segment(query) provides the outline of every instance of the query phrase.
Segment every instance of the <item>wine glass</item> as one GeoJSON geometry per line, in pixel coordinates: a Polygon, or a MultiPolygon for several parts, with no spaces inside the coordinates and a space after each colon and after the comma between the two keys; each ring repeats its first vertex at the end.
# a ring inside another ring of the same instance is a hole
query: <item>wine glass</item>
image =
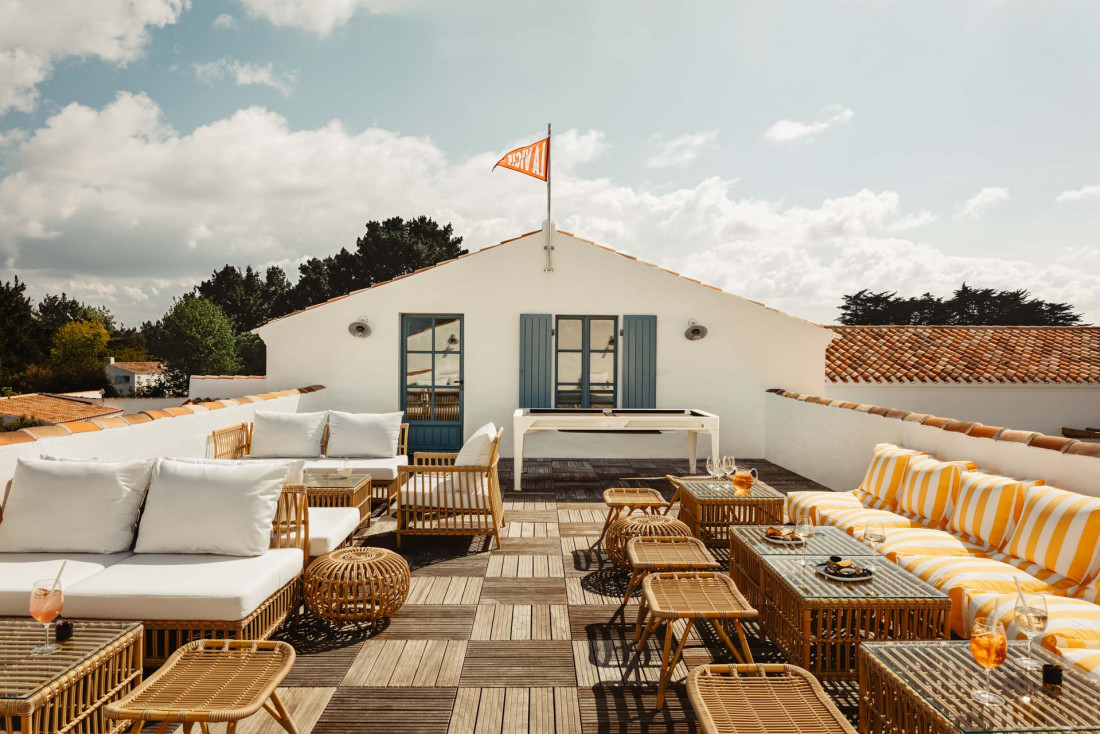
{"type": "Polygon", "coordinates": [[[734,456],[722,456],[722,467],[723,477],[730,478],[736,469],[735,458],[734,456]]]}
{"type": "Polygon", "coordinates": [[[706,460],[706,469],[711,478],[716,480],[720,478],[722,473],[722,458],[714,454],[714,456],[708,456],[706,460]]]}
{"type": "Polygon", "coordinates": [[[1014,662],[1029,670],[1041,670],[1043,665],[1032,657],[1032,644],[1034,639],[1042,634],[1047,627],[1048,617],[1047,605],[1044,596],[1040,594],[1029,593],[1018,596],[1014,612],[1015,623],[1018,629],[1024,634],[1028,641],[1026,656],[1014,658],[1014,662]]]}
{"type": "Polygon", "coordinates": [[[795,534],[802,539],[802,556],[798,564],[804,567],[807,565],[806,554],[807,556],[808,539],[814,536],[815,532],[813,522],[810,517],[806,516],[798,521],[795,527],[795,534]]]}
{"type": "MultiPolygon", "coordinates": [[[[871,521],[866,523],[863,536],[864,542],[870,544],[871,548],[877,555],[879,545],[886,540],[884,525],[880,522],[871,521]]],[[[869,565],[869,569],[873,572],[877,570],[877,565],[873,559],[869,565]]]]}
{"type": "Polygon", "coordinates": [[[31,653],[34,657],[56,653],[62,649],[58,644],[51,644],[49,635],[50,623],[61,614],[63,602],[63,594],[60,582],[54,579],[44,579],[33,582],[29,605],[30,615],[44,626],[45,642],[42,646],[34,648],[31,653]]]}
{"type": "Polygon", "coordinates": [[[985,690],[973,690],[970,696],[977,702],[987,706],[1000,706],[1006,703],[1004,697],[992,691],[991,680],[991,670],[999,666],[1005,661],[1007,654],[1007,639],[1003,625],[994,618],[978,617],[971,628],[970,647],[973,657],[986,671],[985,690]]]}

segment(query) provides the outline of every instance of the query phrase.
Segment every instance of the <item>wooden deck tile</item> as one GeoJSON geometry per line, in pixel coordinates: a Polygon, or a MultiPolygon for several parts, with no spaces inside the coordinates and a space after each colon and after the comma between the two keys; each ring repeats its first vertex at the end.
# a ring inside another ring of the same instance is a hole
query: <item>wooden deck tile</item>
{"type": "Polygon", "coordinates": [[[312,734],[427,734],[446,734],[455,700],[456,688],[381,688],[341,687],[332,695],[329,704],[313,729],[312,734]]]}
{"type": "Polygon", "coordinates": [[[558,538],[558,525],[555,521],[541,522],[519,522],[508,516],[508,523],[501,531],[501,537],[510,539],[517,538],[558,538]]]}
{"type": "Polygon", "coordinates": [[[583,734],[692,734],[699,731],[685,690],[682,685],[671,684],[666,692],[664,708],[658,712],[656,708],[656,698],[657,686],[608,687],[604,686],[583,687],[578,690],[578,700],[583,734]]]}
{"type": "MultiPolygon", "coordinates": [[[[332,687],[318,688],[297,687],[287,688],[280,687],[279,695],[300,734],[310,734],[327,706],[336,689],[332,687]]],[[[261,712],[241,721],[236,728],[237,734],[286,734],[284,729],[271,717],[265,713],[261,712]]],[[[212,734],[225,734],[228,725],[222,723],[209,724],[212,734]]],[[[152,722],[141,728],[143,732],[155,733],[160,722],[152,722]]],[[[168,731],[172,734],[183,734],[182,725],[168,731]]]]}
{"type": "MultiPolygon", "coordinates": [[[[625,686],[659,682],[664,628],[658,630],[660,634],[651,637],[638,655],[638,649],[632,638],[633,626],[626,630],[611,630],[606,634],[572,641],[578,686],[625,686]]],[[[683,680],[690,669],[684,659],[673,670],[672,681],[683,680]]],[[[682,628],[678,631],[677,640],[682,632],[682,628]]]]}
{"type": "Polygon", "coordinates": [[[571,639],[567,609],[564,605],[491,605],[482,605],[477,608],[471,640],[566,640],[571,639]]]}
{"type": "MultiPolygon", "coordinates": [[[[588,505],[572,505],[567,509],[559,509],[557,512],[557,520],[560,524],[575,523],[598,523],[601,527],[606,518],[607,508],[603,505],[597,505],[595,503],[588,505]]],[[[599,528],[597,528],[597,535],[599,528]]]]}
{"type": "Polygon", "coordinates": [[[632,634],[637,617],[638,609],[638,604],[632,604],[624,607],[617,605],[601,605],[569,606],[569,621],[572,639],[585,639],[591,636],[603,634],[602,630],[611,627],[626,628],[632,634]]]}
{"type": "Polygon", "coordinates": [[[554,578],[541,579],[537,578],[485,578],[479,604],[566,604],[566,579],[554,578]]]}
{"type": "Polygon", "coordinates": [[[491,551],[491,555],[500,554],[525,554],[544,555],[560,553],[561,543],[558,537],[529,538],[521,537],[502,538],[501,548],[495,548],[491,551]]]}
{"type": "Polygon", "coordinates": [[[563,522],[559,523],[559,535],[562,537],[572,537],[583,536],[591,538],[592,542],[598,538],[603,527],[603,518],[598,521],[590,522],[563,522]]]}
{"type": "Polygon", "coordinates": [[[581,730],[577,692],[575,687],[550,687],[514,688],[461,688],[458,692],[448,734],[528,734],[580,734],[581,730]]]}
{"type": "Polygon", "coordinates": [[[481,553],[481,554],[461,556],[452,558],[443,558],[427,556],[406,556],[413,577],[424,576],[468,576],[483,577],[489,560],[489,554],[481,553]]]}
{"type": "Polygon", "coordinates": [[[553,509],[509,509],[505,507],[506,516],[509,523],[516,522],[522,523],[526,522],[539,523],[554,523],[558,522],[558,512],[553,509]]]}
{"type": "Polygon", "coordinates": [[[468,639],[472,630],[475,606],[452,606],[406,605],[390,619],[388,626],[379,635],[386,639],[468,639]]]}
{"type": "Polygon", "coordinates": [[[594,571],[582,576],[570,575],[565,578],[569,605],[594,605],[621,604],[624,595],[629,581],[629,576],[625,571],[612,567],[599,571],[594,571]]]}
{"type": "Polygon", "coordinates": [[[472,605],[477,603],[481,593],[483,579],[474,577],[453,577],[440,576],[436,577],[416,577],[411,579],[409,596],[405,604],[420,605],[472,605]]]}
{"type": "Polygon", "coordinates": [[[491,578],[564,578],[564,571],[563,556],[559,554],[547,555],[517,555],[499,554],[491,557],[484,576],[491,578]]]}
{"type": "Polygon", "coordinates": [[[395,687],[450,687],[457,686],[467,642],[459,640],[385,640],[377,637],[364,644],[342,682],[342,686],[395,687]]]}
{"type": "Polygon", "coordinates": [[[530,687],[551,686],[576,686],[576,681],[574,669],[572,644],[567,641],[469,641],[462,669],[460,685],[464,687],[486,688],[515,686],[530,687]]]}

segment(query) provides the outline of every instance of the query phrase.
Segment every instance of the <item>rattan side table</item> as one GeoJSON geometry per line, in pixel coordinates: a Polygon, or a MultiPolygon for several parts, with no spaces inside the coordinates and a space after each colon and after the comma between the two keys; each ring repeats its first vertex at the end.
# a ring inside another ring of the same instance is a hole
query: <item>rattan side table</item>
{"type": "Polygon", "coordinates": [[[305,572],[304,594],[306,605],[315,616],[329,623],[375,623],[396,613],[407,600],[410,586],[410,571],[407,562],[398,554],[386,549],[366,547],[354,547],[335,550],[314,560],[305,572]]]}
{"type": "Polygon", "coordinates": [[[74,621],[74,638],[61,644],[61,651],[41,657],[32,657],[29,652],[43,642],[43,625],[27,620],[0,620],[0,721],[5,732],[19,731],[23,734],[63,734],[67,732],[103,732],[110,734],[125,731],[127,725],[103,720],[103,706],[129,693],[142,679],[143,627],[138,622],[74,621]]]}
{"type": "Polygon", "coordinates": [[[704,665],[691,670],[687,680],[687,693],[703,734],[728,734],[770,732],[778,734],[856,734],[856,730],[849,724],[818,682],[808,671],[791,665],[769,664],[765,665],[704,665]]]}
{"type": "Polygon", "coordinates": [[[313,507],[353,507],[359,510],[361,523],[369,527],[371,516],[371,500],[372,476],[367,470],[353,469],[346,475],[341,475],[338,470],[307,469],[303,473],[308,499],[308,506],[313,507]]]}
{"type": "Polygon", "coordinates": [[[693,477],[681,477],[667,476],[676,488],[680,504],[679,517],[691,528],[691,533],[709,546],[724,547],[728,541],[730,525],[782,524],[784,520],[786,497],[759,479],[749,490],[737,490],[731,482],[693,477]]]}
{"type": "Polygon", "coordinates": [[[702,542],[695,538],[684,536],[671,536],[667,537],[639,537],[630,539],[627,544],[627,555],[633,572],[622,604],[627,605],[631,596],[637,587],[650,572],[661,571],[710,571],[720,568],[720,565],[702,542]]]}
{"type": "Polygon", "coordinates": [[[663,515],[631,515],[613,521],[607,531],[604,546],[605,552],[614,565],[622,567],[629,567],[629,559],[627,555],[627,544],[632,538],[639,537],[668,536],[692,536],[691,532],[687,525],[677,519],[663,515]]]}
{"type": "Polygon", "coordinates": [[[600,541],[603,539],[612,522],[622,516],[624,510],[628,516],[639,510],[643,514],[655,514],[660,510],[664,510],[666,515],[670,505],[657,491],[649,488],[617,487],[606,489],[603,493],[603,501],[608,509],[607,514],[600,535],[600,541]]]}
{"type": "Polygon", "coordinates": [[[228,640],[197,640],[181,647],[168,658],[162,667],[121,700],[104,708],[106,718],[135,723],[132,731],[139,731],[142,722],[164,722],[157,732],[167,731],[169,722],[182,722],[184,733],[190,733],[197,721],[202,732],[209,732],[208,723],[228,723],[227,732],[235,732],[237,722],[256,713],[263,707],[288,734],[298,733],[276,690],[295,662],[295,651],[289,643],[278,641],[228,640]]]}

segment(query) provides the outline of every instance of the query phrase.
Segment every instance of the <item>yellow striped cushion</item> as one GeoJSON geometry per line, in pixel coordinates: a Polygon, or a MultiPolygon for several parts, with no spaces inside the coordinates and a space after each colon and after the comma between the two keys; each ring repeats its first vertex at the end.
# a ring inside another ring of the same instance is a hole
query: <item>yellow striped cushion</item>
{"type": "Polygon", "coordinates": [[[863,507],[856,509],[838,509],[824,510],[819,513],[819,524],[835,526],[853,537],[862,537],[867,522],[881,522],[884,528],[901,528],[924,527],[920,522],[886,510],[877,510],[863,507]]]}
{"type": "Polygon", "coordinates": [[[874,449],[871,461],[864,478],[860,485],[859,489],[884,501],[892,507],[895,503],[895,496],[901,484],[908,463],[913,457],[927,455],[921,452],[902,448],[892,444],[877,444],[874,449]]]}
{"type": "Polygon", "coordinates": [[[848,492],[814,491],[791,492],[787,497],[787,512],[789,521],[796,523],[807,516],[818,524],[817,513],[822,509],[858,508],[862,506],[856,495],[856,491],[848,492]]]}
{"type": "Polygon", "coordinates": [[[1035,563],[1081,583],[1086,583],[1100,571],[1100,497],[1091,497],[1048,486],[1036,486],[1027,490],[1021,515],[1005,549],[1012,556],[1035,563]]]}
{"type": "MultiPolygon", "coordinates": [[[[1053,596],[1047,596],[1046,600],[1049,617],[1047,627],[1039,641],[1045,648],[1053,650],[1057,647],[1086,647],[1094,644],[1100,647],[1100,606],[1076,598],[1053,596]]],[[[982,593],[973,595],[967,600],[966,627],[967,635],[976,617],[993,617],[1002,621],[1009,639],[1026,639],[1015,623],[1014,612],[1018,597],[1015,593],[1005,594],[982,593]]]]}
{"type": "Polygon", "coordinates": [[[898,513],[925,520],[934,527],[941,527],[946,523],[961,481],[961,471],[958,462],[941,462],[929,457],[921,457],[910,461],[904,475],[902,484],[897,496],[898,513]]]}
{"type": "Polygon", "coordinates": [[[1056,651],[1063,659],[1072,664],[1091,679],[1100,682],[1100,650],[1086,649],[1076,649],[1059,647],[1056,651]]]}
{"type": "Polygon", "coordinates": [[[966,637],[965,618],[968,596],[983,593],[1009,594],[1015,592],[1017,578],[1024,591],[1057,595],[1065,595],[1067,590],[1073,586],[1073,581],[1055,576],[1044,581],[1010,565],[990,558],[929,556],[902,556],[897,560],[899,565],[946,594],[952,599],[951,628],[958,635],[966,637]]]}
{"type": "Polygon", "coordinates": [[[1100,604],[1100,578],[1096,578],[1091,584],[1082,586],[1071,592],[1071,595],[1096,603],[1100,604]]]}
{"type": "Polygon", "coordinates": [[[924,527],[908,528],[897,527],[885,529],[887,540],[879,545],[879,551],[895,563],[900,556],[922,555],[927,556],[973,556],[987,557],[991,549],[987,547],[969,540],[957,537],[948,532],[924,527]]]}
{"type": "Polygon", "coordinates": [[[1021,480],[978,472],[962,472],[960,487],[947,526],[949,530],[978,539],[992,547],[1000,548],[1009,537],[1022,511],[1025,490],[1042,482],[1021,480]]]}
{"type": "Polygon", "coordinates": [[[874,509],[883,509],[887,510],[892,509],[889,503],[885,500],[858,489],[853,492],[863,506],[874,509]]]}

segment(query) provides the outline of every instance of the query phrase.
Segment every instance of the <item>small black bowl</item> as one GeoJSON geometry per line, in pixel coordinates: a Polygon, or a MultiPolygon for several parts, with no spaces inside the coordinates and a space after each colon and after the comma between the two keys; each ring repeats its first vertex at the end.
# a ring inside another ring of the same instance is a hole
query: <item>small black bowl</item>
{"type": "Polygon", "coordinates": [[[72,639],[74,632],[73,622],[66,620],[61,620],[56,623],[55,633],[56,641],[60,643],[72,639]]]}

